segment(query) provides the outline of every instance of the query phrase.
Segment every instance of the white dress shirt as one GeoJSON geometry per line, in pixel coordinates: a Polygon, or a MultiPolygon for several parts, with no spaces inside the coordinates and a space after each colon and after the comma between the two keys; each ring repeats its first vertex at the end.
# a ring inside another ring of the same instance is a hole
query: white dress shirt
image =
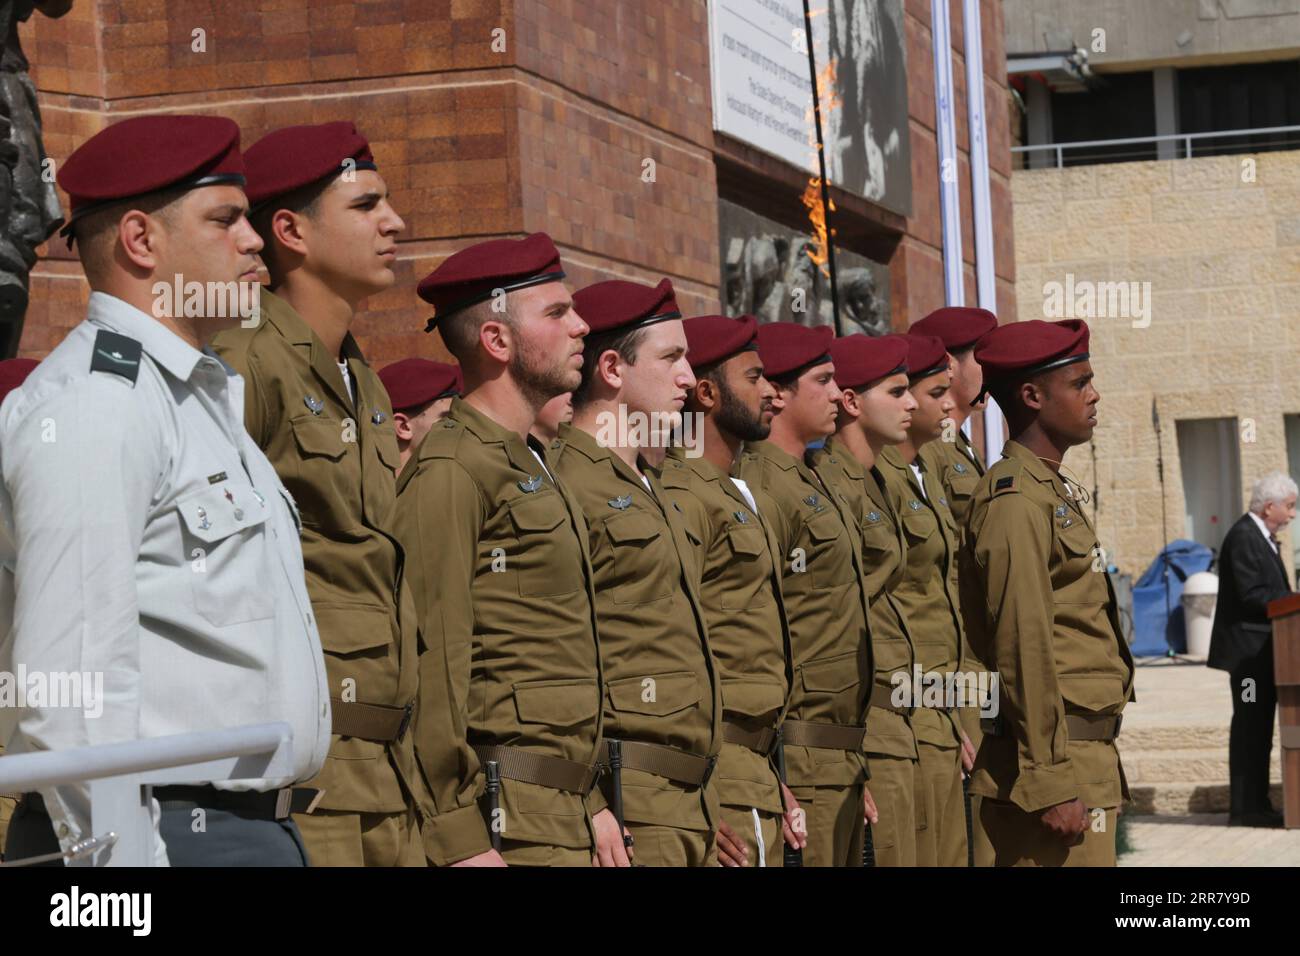
{"type": "Polygon", "coordinates": [[[1271,549],[1280,556],[1280,551],[1279,544],[1275,542],[1273,534],[1269,531],[1263,519],[1252,511],[1247,511],[1250,517],[1268,542],[1271,549]]]}
{"type": "MultiPolygon", "coordinates": [[[[0,670],[102,674],[103,699],[98,706],[0,708],[0,737],[12,753],[55,750],[283,720],[293,729],[293,775],[219,783],[226,790],[272,790],[311,778],[323,765],[330,741],[331,714],[322,651],[305,585],[296,507],[243,425],[243,380],[209,350],[198,351],[154,319],[117,298],[94,291],[86,318],[0,406],[0,563],[15,578],[12,620],[0,621],[0,670]],[[90,368],[101,329],[134,339],[143,346],[136,379],[90,368]]],[[[63,849],[91,835],[88,790],[84,784],[41,791],[63,849]]],[[[161,836],[157,863],[167,862],[161,836]]]]}

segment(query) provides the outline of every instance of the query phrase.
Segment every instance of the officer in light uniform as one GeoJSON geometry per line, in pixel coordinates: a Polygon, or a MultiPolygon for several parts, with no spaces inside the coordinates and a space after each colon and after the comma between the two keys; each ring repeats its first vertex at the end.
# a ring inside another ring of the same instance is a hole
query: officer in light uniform
{"type": "Polygon", "coordinates": [[[428,802],[416,775],[410,726],[417,686],[417,625],[409,588],[403,587],[403,557],[394,529],[395,480],[399,459],[388,396],[349,331],[359,301],[392,286],[397,235],[404,229],[367,142],[350,121],[276,129],[249,148],[246,155],[252,221],[262,237],[271,290],[261,295],[260,321],[225,331],[214,340],[214,349],[248,381],[243,417],[249,432],[270,459],[302,509],[307,580],[328,665],[335,737],[325,768],[315,784],[325,791],[315,814],[298,822],[316,865],[367,866],[422,865],[419,804],[428,802]]]}
{"type": "Polygon", "coordinates": [[[722,740],[720,686],[697,586],[699,542],[648,467],[645,453],[665,451],[672,437],[665,415],[680,410],[694,379],[685,357],[686,341],[671,283],[666,278],[656,286],[611,279],[577,292],[574,305],[592,330],[585,344],[581,382],[574,391],[574,423],[562,427],[552,457],[561,481],[575,494],[586,518],[595,577],[597,618],[606,685],[604,724],[606,766],[615,740],[621,749],[622,771],[602,778],[605,798],[616,806],[620,795],[637,865],[702,866],[715,862],[714,832],[719,818],[717,791],[711,780],[722,740]]]}
{"type": "Polygon", "coordinates": [[[838,391],[828,350],[833,335],[828,327],[809,328],[791,323],[770,323],[759,327],[758,344],[766,375],[777,387],[780,406],[768,440],[749,445],[741,461],[740,474],[755,494],[759,511],[770,521],[780,558],[781,586],[790,635],[794,672],[790,699],[782,729],[788,785],[803,809],[807,835],[802,864],[810,866],[862,866],[865,822],[878,823],[875,805],[866,787],[865,735],[873,673],[873,655],[868,625],[869,601],[861,562],[860,537],[847,497],[829,484],[829,477],[811,468],[804,454],[809,443],[827,438],[835,429],[838,391]]]}
{"type": "Polygon", "coordinates": [[[447,862],[483,865],[557,866],[628,865],[622,835],[595,787],[603,694],[586,523],[540,443],[527,435],[538,411],[553,396],[577,385],[587,325],[574,310],[557,250],[548,236],[540,232],[521,240],[501,239],[473,245],[452,255],[419,284],[419,295],[436,309],[431,323],[462,367],[467,392],[425,439],[399,481],[399,530],[408,549],[428,652],[421,667],[425,685],[444,688],[459,705],[458,725],[443,726],[430,698],[421,712],[417,749],[438,810],[432,821],[447,862]]]}
{"type": "MultiPolygon", "coordinates": [[[[224,118],[166,115],[126,119],[93,136],[62,165],[58,182],[72,196],[71,228],[92,290],[87,315],[0,410],[0,559],[16,582],[12,629],[0,625],[0,670],[103,674],[103,699],[71,707],[35,707],[0,714],[10,753],[55,750],[279,721],[292,727],[293,771],[285,777],[154,788],[157,864],[304,865],[304,848],[288,812],[308,809],[317,793],[289,788],[320,770],[329,744],[330,708],[321,647],[305,586],[296,508],[269,463],[243,428],[244,381],[205,346],[212,334],[238,319],[185,315],[181,304],[155,295],[154,282],[256,283],[260,240],[247,221],[238,127],[224,118]],[[193,828],[195,809],[204,810],[205,828],[193,828]]],[[[25,795],[7,835],[9,859],[60,851],[92,835],[88,787],[74,783],[25,795]]]]}
{"type": "Polygon", "coordinates": [[[952,407],[948,358],[941,341],[933,336],[907,335],[909,388],[917,402],[905,442],[883,449],[879,467],[890,502],[903,527],[906,549],[903,577],[892,593],[904,612],[921,674],[907,698],[915,709],[911,720],[917,737],[920,774],[917,863],[923,866],[968,866],[963,774],[973,763],[974,753],[957,720],[955,695],[948,694],[964,656],[964,640],[955,568],[958,532],[943,489],[916,453],[923,444],[939,436],[952,407]]]}
{"type": "Polygon", "coordinates": [[[394,425],[400,456],[399,474],[430,429],[445,418],[454,399],[463,389],[459,366],[418,358],[408,358],[386,366],[377,373],[392,403],[394,425]]]}
{"type": "Polygon", "coordinates": [[[776,390],[766,381],[757,348],[757,322],[753,316],[734,318],[717,315],[686,319],[683,324],[696,385],[690,390],[684,412],[697,417],[690,447],[675,446],[669,452],[660,478],[668,498],[681,509],[685,524],[699,541],[699,589],[722,682],[723,742],[716,775],[721,811],[718,841],[720,862],[725,866],[782,866],[783,829],[796,849],[807,843],[796,800],[780,782],[774,764],[791,676],[789,637],[780,591],[780,559],[769,527],[744,481],[731,475],[745,441],[761,441],[769,434],[776,390]]]}
{"type": "Polygon", "coordinates": [[[905,439],[916,402],[908,389],[906,341],[900,336],[869,337],[857,334],[833,340],[829,348],[841,396],[836,434],[813,457],[819,473],[826,474],[833,485],[847,493],[861,531],[863,561],[871,604],[869,619],[875,667],[866,742],[872,794],[880,820],[870,830],[875,866],[914,866],[916,862],[916,816],[917,750],[912,718],[914,707],[897,694],[899,683],[911,684],[915,655],[904,612],[892,593],[904,575],[906,547],[900,520],[883,487],[883,478],[875,466],[880,451],[905,439]]]}
{"type": "MultiPolygon", "coordinates": [[[[983,614],[982,596],[962,579],[975,576],[967,563],[966,526],[971,498],[978,481],[986,471],[983,456],[962,430],[962,425],[976,412],[984,408],[981,370],[973,355],[976,340],[997,327],[997,317],[987,310],[965,307],[950,307],[938,309],[912,325],[910,332],[940,338],[950,358],[952,408],[942,436],[923,445],[918,454],[926,469],[937,476],[958,529],[958,558],[954,570],[958,576],[958,593],[966,632],[978,627],[977,619],[983,614]]],[[[971,855],[974,866],[993,865],[992,848],[980,818],[979,796],[968,792],[972,838],[971,855]]],[[[959,721],[975,752],[981,746],[980,702],[970,701],[968,706],[958,706],[959,721]]],[[[970,674],[988,671],[972,650],[967,640],[962,669],[970,674]]]]}
{"type": "Polygon", "coordinates": [[[979,481],[970,506],[968,542],[989,613],[975,650],[1000,673],[999,713],[984,723],[985,734],[972,779],[972,791],[982,796],[981,814],[999,866],[1115,866],[1115,826],[1118,807],[1128,794],[1116,744],[1123,707],[1133,696],[1134,664],[1118,623],[1115,596],[1084,506],[1085,493],[1061,462],[1069,448],[1092,439],[1098,400],[1088,353],[1089,330],[1084,322],[1031,320],[1002,326],[982,337],[974,350],[989,391],[1007,416],[1011,435],[1000,461],[979,481]]]}

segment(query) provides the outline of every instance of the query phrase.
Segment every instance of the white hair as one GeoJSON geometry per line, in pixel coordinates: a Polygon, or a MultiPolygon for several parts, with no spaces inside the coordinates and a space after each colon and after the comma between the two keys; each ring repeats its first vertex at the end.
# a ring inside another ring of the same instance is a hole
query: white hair
{"type": "Polygon", "coordinates": [[[1287,474],[1279,471],[1266,474],[1255,482],[1252,489],[1249,510],[1257,514],[1263,511],[1265,505],[1271,502],[1280,503],[1299,494],[1297,483],[1287,474]]]}

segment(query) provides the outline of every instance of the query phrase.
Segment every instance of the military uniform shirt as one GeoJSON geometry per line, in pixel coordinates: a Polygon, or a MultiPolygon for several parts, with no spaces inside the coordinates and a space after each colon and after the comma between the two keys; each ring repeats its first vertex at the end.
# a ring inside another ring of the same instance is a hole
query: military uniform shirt
{"type": "MultiPolygon", "coordinates": [[[[564,423],[550,459],[560,479],[579,502],[587,522],[596,593],[596,614],[605,681],[604,737],[671,746],[704,757],[716,756],[721,746],[721,697],[696,585],[698,538],[684,525],[680,511],[668,500],[658,482],[636,472],[588,433],[564,423]]],[[[622,773],[625,817],[638,823],[701,830],[713,829],[716,818],[715,788],[679,787],[654,774],[625,768],[622,773]]]]}
{"type": "Polygon", "coordinates": [[[968,536],[988,612],[985,654],[1000,676],[999,717],[1004,733],[984,736],[972,780],[972,792],[1011,802],[1029,813],[1080,797],[1089,808],[1118,806],[1125,792],[1118,751],[1113,741],[1070,741],[1065,715],[1116,715],[1131,698],[1134,673],[1131,655],[1121,632],[1109,577],[1101,566],[1096,535],[1078,501],[1068,494],[1063,480],[1027,448],[1014,440],[1007,442],[1003,457],[981,480],[972,501],[968,536]]]}
{"type": "MultiPolygon", "coordinates": [[[[435,862],[453,862],[490,849],[489,831],[475,803],[484,779],[473,744],[511,746],[588,765],[595,764],[601,726],[601,683],[586,525],[578,506],[554,481],[534,447],[468,403],[456,397],[446,419],[433,427],[399,480],[398,530],[406,548],[427,650],[422,657],[423,696],[417,734],[417,753],[438,810],[425,827],[425,844],[435,862]],[[458,720],[449,724],[441,698],[450,694],[458,720]]],[[[500,798],[504,838],[580,849],[591,847],[583,795],[503,777],[500,798]]]]}
{"type": "MultiPolygon", "coordinates": [[[[9,740],[10,752],[54,750],[281,721],[292,727],[293,772],[283,778],[218,782],[218,788],[268,790],[306,780],[320,769],[329,743],[330,711],[321,646],[304,582],[295,507],[274,471],[242,426],[243,381],[210,352],[199,352],[145,313],[100,291],[91,293],[87,317],[5,402],[0,413],[0,517],[0,562],[16,576],[12,630],[0,621],[0,670],[103,673],[102,714],[93,718],[80,707],[0,709],[0,719],[20,718],[9,740]],[[92,354],[104,348],[101,330],[136,341],[142,350],[137,360],[122,338],[97,360],[127,375],[91,370],[92,354]]],[[[91,835],[87,786],[75,785],[42,792],[63,848],[91,835]]],[[[160,839],[158,862],[166,862],[160,839]]]]}

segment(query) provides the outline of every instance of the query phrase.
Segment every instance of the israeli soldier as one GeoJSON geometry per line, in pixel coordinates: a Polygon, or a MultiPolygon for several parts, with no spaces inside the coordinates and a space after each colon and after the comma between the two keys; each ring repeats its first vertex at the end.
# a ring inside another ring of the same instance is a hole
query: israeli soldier
{"type": "MultiPolygon", "coordinates": [[[[978,588],[967,587],[961,578],[974,576],[967,563],[966,525],[971,497],[977,483],[986,471],[983,457],[961,429],[975,411],[983,410],[981,370],[973,355],[975,342],[998,325],[996,317],[987,310],[965,307],[950,307],[938,309],[912,325],[910,332],[939,337],[949,355],[952,382],[950,391],[954,407],[940,437],[923,445],[918,454],[927,470],[936,475],[958,528],[958,559],[955,566],[963,622],[968,634],[978,629],[984,610],[978,588]]],[[[978,797],[967,790],[971,828],[971,856],[974,866],[992,866],[992,847],[982,826],[978,797]]],[[[982,701],[958,701],[959,723],[977,753],[981,742],[980,715],[982,701]]],[[[988,673],[968,640],[963,646],[966,656],[961,668],[964,673],[988,673]]]]}
{"type": "Polygon", "coordinates": [[[829,327],[812,328],[789,323],[761,324],[757,340],[766,375],[778,389],[777,408],[768,440],[748,445],[739,470],[772,528],[780,560],[782,592],[790,636],[794,676],[782,732],[788,786],[803,809],[807,838],[802,861],[809,866],[862,866],[866,821],[879,822],[866,785],[867,771],[865,736],[873,674],[871,638],[868,629],[868,600],[860,552],[860,535],[849,505],[805,459],[807,446],[834,433],[838,392],[828,348],[833,335],[829,327]]]}
{"type": "Polygon", "coordinates": [[[939,436],[952,407],[948,358],[941,341],[931,336],[906,335],[909,388],[917,404],[904,442],[884,449],[879,457],[879,467],[890,502],[902,525],[906,546],[903,577],[892,593],[903,610],[913,644],[918,675],[906,699],[915,709],[912,716],[919,756],[917,863],[922,866],[968,866],[963,772],[973,764],[974,753],[959,725],[955,711],[957,680],[964,639],[955,571],[957,532],[944,490],[916,453],[921,446],[939,436]]]}
{"type": "Polygon", "coordinates": [[[399,475],[431,428],[447,416],[453,400],[464,389],[459,366],[418,358],[407,358],[386,366],[377,373],[390,399],[400,460],[399,475]]]}
{"type": "Polygon", "coordinates": [[[403,583],[403,553],[394,533],[395,480],[399,459],[388,396],[349,332],[360,301],[393,285],[396,241],[405,224],[388,201],[388,189],[365,139],[350,121],[282,128],[264,137],[247,150],[248,188],[254,226],[262,237],[271,291],[262,293],[260,320],[219,334],[213,346],[248,382],[243,416],[249,433],[270,459],[302,510],[307,583],[327,660],[334,729],[329,758],[317,784],[324,792],[315,811],[297,821],[316,866],[425,866],[417,804],[424,801],[408,730],[418,686],[415,608],[403,583]]]}
{"type": "Polygon", "coordinates": [[[642,451],[665,451],[694,378],[685,357],[686,342],[671,282],[664,278],[656,287],[614,279],[587,287],[574,295],[576,308],[592,330],[585,344],[581,380],[573,394],[574,422],[561,427],[554,458],[560,479],[578,498],[588,526],[601,654],[605,667],[605,798],[620,812],[632,838],[636,864],[656,866],[704,866],[715,862],[718,797],[712,779],[721,743],[720,685],[696,583],[698,540],[649,468],[642,451]]]}
{"type": "Polygon", "coordinates": [[[770,429],[775,391],[765,378],[757,347],[757,323],[753,315],[736,318],[716,315],[686,319],[683,324],[695,383],[686,400],[683,442],[669,450],[661,480],[669,501],[680,508],[686,526],[700,542],[700,595],[722,684],[723,742],[715,775],[721,812],[718,834],[719,862],[725,866],[782,866],[785,839],[798,849],[806,843],[797,802],[780,781],[774,763],[790,682],[789,638],[780,591],[780,560],[768,526],[745,482],[731,475],[744,443],[766,439],[770,429]]]}
{"type": "Polygon", "coordinates": [[[883,487],[883,478],[875,466],[881,450],[904,441],[917,403],[907,386],[907,342],[900,336],[871,337],[859,334],[835,339],[829,346],[840,394],[836,434],[813,456],[818,471],[846,493],[861,534],[863,562],[870,605],[869,621],[875,669],[866,739],[870,787],[879,820],[870,829],[875,866],[914,866],[916,862],[916,787],[918,772],[916,736],[911,722],[914,709],[899,688],[911,686],[915,654],[903,611],[892,592],[903,578],[906,548],[901,522],[883,487]]]}
{"type": "Polygon", "coordinates": [[[1082,506],[1087,495],[1061,463],[1068,449],[1092,439],[1099,399],[1088,354],[1089,331],[1085,322],[1032,320],[1002,326],[980,338],[974,356],[983,369],[984,385],[1007,416],[1010,435],[1001,459],[981,478],[971,502],[967,540],[989,611],[979,649],[1000,676],[997,716],[986,720],[971,789],[982,797],[981,815],[999,866],[1113,866],[1116,861],[1115,826],[1119,804],[1128,794],[1116,744],[1123,707],[1133,696],[1134,665],[1119,625],[1115,597],[1094,531],[1082,506]]]}
{"type": "Polygon", "coordinates": [[[419,284],[419,295],[436,309],[431,323],[461,366],[466,392],[426,437],[399,481],[399,530],[406,545],[428,652],[422,666],[423,686],[443,686],[457,705],[457,724],[442,725],[443,708],[422,701],[416,748],[438,810],[431,827],[446,845],[446,862],[535,866],[628,865],[617,822],[594,789],[602,718],[602,680],[586,522],[540,442],[528,435],[540,407],[578,384],[587,325],[573,307],[558,252],[548,236],[539,232],[521,240],[504,239],[478,243],[453,254],[419,284]]]}
{"type": "MultiPolygon", "coordinates": [[[[0,671],[84,675],[81,698],[69,706],[0,707],[0,735],[11,754],[54,751],[276,722],[291,729],[291,765],[275,776],[153,787],[149,804],[155,866],[306,866],[308,859],[292,813],[309,809],[320,791],[294,784],[317,776],[329,747],[330,705],[321,645],[305,582],[297,510],[270,463],[242,427],[245,384],[207,345],[216,331],[250,317],[261,240],[250,225],[238,126],[225,117],[166,114],[125,118],[98,132],[66,159],[57,178],[71,200],[70,232],[91,289],[86,317],[4,402],[0,415],[0,564],[15,583],[11,619],[0,620],[0,671]],[[186,290],[204,289],[200,308],[186,290]]],[[[94,835],[90,788],[81,780],[24,794],[5,835],[9,861],[42,856],[73,858],[94,835]]],[[[105,846],[89,862],[112,862],[114,849],[105,846]]]]}

